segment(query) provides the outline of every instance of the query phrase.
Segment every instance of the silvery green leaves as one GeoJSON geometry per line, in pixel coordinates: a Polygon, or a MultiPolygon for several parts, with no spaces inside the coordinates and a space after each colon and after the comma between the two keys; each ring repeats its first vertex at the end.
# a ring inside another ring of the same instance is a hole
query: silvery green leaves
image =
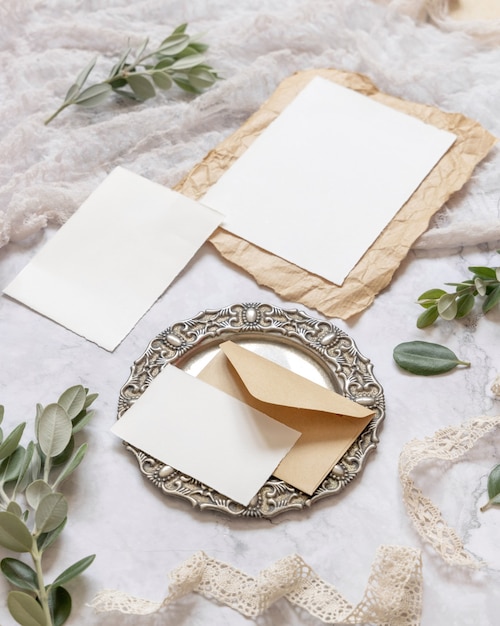
{"type": "Polygon", "coordinates": [[[489,500],[486,504],[482,506],[480,510],[483,512],[488,509],[492,507],[500,507],[500,464],[494,467],[489,474],[487,486],[489,500]]]}
{"type": "Polygon", "coordinates": [[[451,293],[441,289],[430,289],[419,296],[418,303],[426,310],[417,318],[417,328],[424,328],[431,325],[439,318],[446,320],[460,319],[467,316],[472,310],[477,297],[483,298],[482,311],[486,313],[496,306],[500,301],[500,268],[494,268],[478,266],[473,266],[468,268],[472,274],[471,278],[459,283],[446,283],[455,288],[451,293]]]}
{"type": "Polygon", "coordinates": [[[459,365],[469,367],[470,363],[459,360],[457,356],[449,349],[444,346],[433,343],[421,341],[413,341],[400,344],[394,348],[393,355],[395,361],[401,368],[414,374],[427,376],[445,373],[453,369],[459,365]]]}
{"type": "Polygon", "coordinates": [[[205,53],[209,46],[186,34],[187,24],[182,24],[173,31],[155,50],[147,51],[149,40],[145,39],[135,52],[129,47],[122,53],[105,80],[90,86],[84,86],[96,63],[95,57],[80,73],[67,92],[64,102],[45,122],[46,125],[63,110],[72,104],[86,107],[94,107],[105,101],[113,92],[133,100],[144,101],[157,95],[157,90],[169,90],[174,84],[186,91],[197,95],[212,86],[219,78],[215,70],[205,62],[205,53]]]}
{"type": "MultiPolygon", "coordinates": [[[[66,390],[57,401],[46,406],[37,405],[35,419],[35,441],[30,441],[25,448],[20,443],[26,424],[19,424],[4,438],[0,429],[0,546],[13,552],[29,554],[34,564],[34,569],[23,561],[12,557],[4,558],[0,563],[0,569],[9,582],[19,589],[9,592],[7,604],[13,618],[23,626],[58,626],[64,624],[71,612],[71,597],[63,585],[86,569],[93,561],[94,555],[83,558],[66,569],[50,584],[43,582],[42,555],[52,545],[64,528],[67,520],[68,503],[59,486],[80,464],[87,449],[87,443],[76,446],[75,435],[87,424],[93,413],[89,408],[97,396],[79,384],[66,390]]],[[[0,423],[3,418],[3,407],[0,407],[0,423]]]]}

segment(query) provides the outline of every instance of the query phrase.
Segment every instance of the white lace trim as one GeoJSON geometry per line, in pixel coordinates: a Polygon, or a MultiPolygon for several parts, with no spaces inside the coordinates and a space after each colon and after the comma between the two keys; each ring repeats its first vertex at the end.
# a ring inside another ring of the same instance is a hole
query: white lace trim
{"type": "Polygon", "coordinates": [[[405,445],[400,455],[399,466],[399,473],[403,491],[403,500],[408,514],[423,540],[430,543],[448,564],[452,565],[479,568],[484,564],[466,551],[462,541],[456,531],[447,524],[440,510],[415,484],[411,476],[412,470],[425,461],[449,460],[454,461],[463,457],[476,443],[481,438],[500,424],[500,416],[494,417],[478,417],[458,426],[449,426],[437,431],[433,436],[420,440],[413,440],[405,445]]]}
{"type": "Polygon", "coordinates": [[[395,546],[381,546],[376,553],[365,593],[360,603],[354,607],[332,586],[320,579],[299,555],[291,555],[277,562],[261,572],[254,578],[235,568],[199,552],[183,563],[170,574],[171,583],[167,595],[163,601],[155,602],[131,596],[119,591],[104,590],[95,597],[91,605],[98,612],[116,611],[127,614],[146,615],[160,611],[189,593],[194,592],[228,606],[248,617],[258,617],[279,599],[284,598],[291,603],[308,611],[311,615],[328,624],[371,624],[383,626],[417,626],[420,622],[422,599],[422,577],[420,552],[414,548],[395,546]]]}

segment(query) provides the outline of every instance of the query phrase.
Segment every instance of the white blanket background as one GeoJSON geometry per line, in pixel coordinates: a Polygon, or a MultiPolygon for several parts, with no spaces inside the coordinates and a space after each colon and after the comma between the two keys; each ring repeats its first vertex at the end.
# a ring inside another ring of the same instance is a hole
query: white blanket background
{"type": "MultiPolygon", "coordinates": [[[[367,74],[382,91],[403,98],[437,106],[446,111],[457,111],[477,120],[491,132],[500,136],[500,48],[491,38],[447,28],[430,20],[423,1],[317,0],[85,0],[1,0],[0,11],[0,246],[28,238],[51,222],[61,225],[115,166],[120,165],[167,186],[174,186],[207,152],[241,125],[275,89],[281,80],[300,69],[330,67],[367,74]],[[202,95],[194,97],[175,88],[139,105],[114,96],[95,109],[68,108],[47,127],[42,123],[60,104],[76,75],[96,53],[100,56],[90,82],[105,76],[119,53],[129,44],[137,45],[147,36],[156,45],[181,23],[189,22],[189,34],[203,33],[203,41],[209,44],[208,61],[225,78],[202,95]]],[[[435,218],[429,231],[414,245],[429,248],[498,241],[500,237],[500,155],[496,146],[461,193],[454,196],[435,218]]]]}

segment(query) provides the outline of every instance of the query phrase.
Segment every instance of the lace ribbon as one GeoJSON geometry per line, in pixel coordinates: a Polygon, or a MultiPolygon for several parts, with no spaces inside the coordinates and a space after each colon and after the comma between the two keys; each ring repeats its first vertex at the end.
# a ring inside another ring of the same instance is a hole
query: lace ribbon
{"type": "Polygon", "coordinates": [[[421,463],[428,460],[445,460],[454,461],[461,458],[475,445],[477,441],[500,424],[500,416],[495,417],[478,417],[458,426],[450,426],[437,431],[433,436],[420,440],[413,440],[407,443],[402,450],[399,461],[399,473],[403,491],[403,499],[408,514],[421,537],[432,545],[445,561],[451,565],[465,566],[477,569],[484,564],[466,551],[462,541],[455,530],[447,525],[438,507],[415,486],[410,473],[421,463]]]}
{"type": "Polygon", "coordinates": [[[195,554],[170,573],[171,584],[164,601],[156,602],[130,596],[120,591],[104,590],[95,597],[91,605],[98,612],[118,611],[125,614],[146,615],[157,612],[184,596],[193,592],[231,607],[247,617],[257,617],[279,599],[284,598],[291,603],[308,611],[311,615],[328,624],[371,624],[383,626],[417,626],[420,622],[422,599],[422,576],[420,551],[414,548],[395,546],[381,546],[377,551],[363,598],[358,605],[353,606],[332,586],[325,582],[297,555],[288,556],[262,571],[254,578],[201,552],[195,554]]]}

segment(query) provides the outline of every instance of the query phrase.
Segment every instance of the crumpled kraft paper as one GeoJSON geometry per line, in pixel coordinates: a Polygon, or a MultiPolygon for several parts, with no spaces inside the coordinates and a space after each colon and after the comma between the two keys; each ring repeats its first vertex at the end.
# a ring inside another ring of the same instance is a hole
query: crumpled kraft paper
{"type": "Polygon", "coordinates": [[[223,257],[251,274],[259,284],[270,288],[286,300],[300,303],[329,317],[346,319],[366,309],[373,301],[376,295],[389,284],[393,275],[417,238],[427,229],[430,219],[450,196],[464,185],[471,175],[474,168],[486,155],[497,139],[476,122],[458,113],[446,113],[434,107],[406,101],[380,92],[368,78],[362,75],[333,69],[301,71],[284,80],[270,98],[234,133],[216,147],[176,186],[176,190],[194,199],[199,199],[247,148],[252,142],[314,76],[320,76],[355,90],[380,102],[455,134],[458,139],[400,210],[349,274],[341,287],[307,271],[220,228],[209,239],[223,257]]]}

